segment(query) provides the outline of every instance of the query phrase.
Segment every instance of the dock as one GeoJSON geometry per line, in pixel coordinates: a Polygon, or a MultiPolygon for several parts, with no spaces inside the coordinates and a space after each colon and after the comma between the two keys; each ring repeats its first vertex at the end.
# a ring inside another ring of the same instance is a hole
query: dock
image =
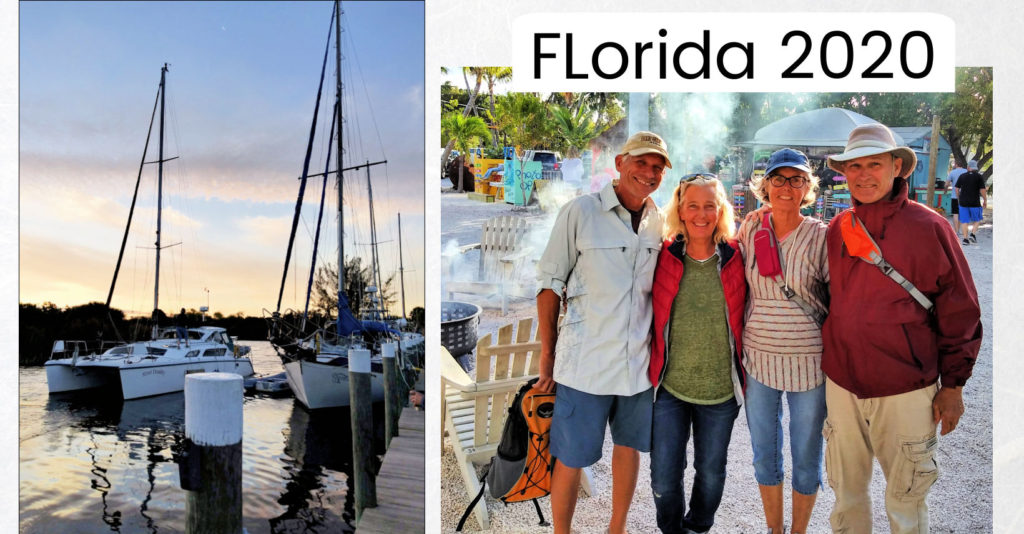
{"type": "Polygon", "coordinates": [[[356,530],[359,534],[424,532],[425,514],[425,451],[424,430],[425,412],[411,407],[403,408],[399,423],[399,435],[392,440],[390,447],[386,453],[380,470],[376,477],[377,507],[365,509],[356,530]]]}

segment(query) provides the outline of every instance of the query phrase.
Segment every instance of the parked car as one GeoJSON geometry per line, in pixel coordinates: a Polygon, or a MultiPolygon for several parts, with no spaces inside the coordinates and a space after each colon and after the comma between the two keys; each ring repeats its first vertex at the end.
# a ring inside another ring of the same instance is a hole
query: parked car
{"type": "Polygon", "coordinates": [[[528,150],[525,155],[525,161],[539,161],[542,165],[542,173],[543,179],[553,179],[557,180],[561,179],[561,156],[556,152],[545,150],[528,150]]]}

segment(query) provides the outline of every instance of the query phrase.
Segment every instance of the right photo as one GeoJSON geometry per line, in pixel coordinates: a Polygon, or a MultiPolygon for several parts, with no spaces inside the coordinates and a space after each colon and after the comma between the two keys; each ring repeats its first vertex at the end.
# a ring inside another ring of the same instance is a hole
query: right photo
{"type": "Polygon", "coordinates": [[[954,93],[512,93],[510,67],[442,66],[440,119],[441,350],[441,523],[445,532],[758,532],[803,534],[817,532],[992,532],[993,68],[957,67],[954,93]]]}

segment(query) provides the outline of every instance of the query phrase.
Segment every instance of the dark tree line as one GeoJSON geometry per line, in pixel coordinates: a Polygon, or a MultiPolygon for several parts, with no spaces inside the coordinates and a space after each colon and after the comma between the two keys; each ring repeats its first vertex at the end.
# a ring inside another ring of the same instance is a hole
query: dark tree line
{"type": "MultiPolygon", "coordinates": [[[[60,308],[47,301],[41,305],[23,303],[19,304],[19,365],[41,365],[48,359],[55,340],[79,340],[87,342],[90,347],[99,346],[99,341],[123,341],[127,342],[150,339],[152,331],[152,318],[126,318],[121,310],[112,308],[108,311],[103,303],[94,302],[83,305],[60,308]]],[[[233,336],[248,340],[261,340],[266,338],[267,330],[266,321],[259,317],[246,317],[240,314],[225,317],[218,313],[203,320],[203,314],[194,309],[186,311],[187,322],[189,326],[207,325],[224,327],[233,336]]],[[[156,316],[161,326],[171,326],[174,322],[173,317],[158,309],[156,316]]]]}
{"type": "MultiPolygon", "coordinates": [[[[113,309],[108,310],[102,303],[94,302],[82,305],[60,308],[52,303],[46,302],[41,305],[23,303],[19,304],[19,365],[42,365],[49,357],[53,342],[57,340],[77,340],[86,341],[90,347],[98,346],[100,340],[128,342],[151,339],[152,320],[148,318],[126,318],[121,310],[113,309]]],[[[194,309],[186,310],[187,324],[191,327],[205,325],[223,327],[231,335],[241,340],[266,340],[268,331],[267,321],[261,317],[250,317],[239,314],[224,316],[218,312],[207,316],[204,322],[202,313],[194,309]]],[[[424,311],[421,306],[411,309],[408,329],[423,333],[424,323],[424,311]]],[[[158,309],[159,325],[172,326],[175,319],[158,309]]],[[[314,319],[322,322],[327,319],[318,314],[314,319]]]]}

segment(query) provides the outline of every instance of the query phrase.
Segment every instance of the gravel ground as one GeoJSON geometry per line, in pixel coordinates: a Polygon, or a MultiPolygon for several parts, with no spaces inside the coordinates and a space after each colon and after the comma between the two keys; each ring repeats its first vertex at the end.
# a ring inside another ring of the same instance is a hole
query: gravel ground
{"type": "MultiPolygon", "coordinates": [[[[936,457],[941,473],[929,496],[930,533],[992,533],[992,236],[991,211],[978,234],[978,244],[964,247],[979,294],[985,335],[973,376],[964,389],[966,412],[954,433],[941,437],[936,457]]],[[[751,445],[743,410],[735,424],[729,449],[729,465],[724,497],[712,532],[727,533],[759,533],[765,531],[757,485],[753,474],[751,445]]],[[[458,239],[460,244],[479,240],[479,224],[489,217],[508,214],[531,217],[539,227],[551,217],[535,209],[517,211],[507,204],[488,204],[468,200],[464,194],[444,193],[442,197],[442,249],[450,239],[458,239]]],[[[573,523],[574,532],[603,532],[611,513],[611,440],[606,436],[603,459],[593,466],[594,495],[579,501],[573,523]]],[[[442,526],[445,532],[453,531],[459,518],[469,503],[449,441],[445,437],[442,447],[441,472],[441,502],[442,526]]],[[[486,496],[492,533],[547,533],[551,528],[538,526],[535,509],[529,502],[507,506],[486,496]]],[[[649,455],[643,453],[638,483],[628,522],[629,531],[635,533],[657,532],[655,512],[650,486],[649,455]]],[[[535,315],[534,303],[528,299],[513,300],[508,315],[502,316],[499,310],[485,309],[481,317],[478,335],[496,331],[499,326],[535,315]]],[[[830,532],[828,517],[834,502],[834,495],[826,483],[820,494],[807,532],[830,532]]],[[[876,462],[871,487],[875,531],[889,532],[883,504],[884,478],[876,462]]],[[[472,515],[465,526],[465,531],[481,531],[472,515]]],[[[550,499],[541,499],[541,506],[546,518],[550,520],[550,499]]],[[[694,474],[691,466],[686,472],[687,494],[694,474]]],[[[789,517],[789,479],[786,483],[787,502],[785,516],[789,517]]],[[[475,266],[475,256],[464,258],[475,266]]],[[[686,454],[692,459],[692,445],[686,454]]],[[[531,271],[523,277],[533,278],[531,271]]]]}

